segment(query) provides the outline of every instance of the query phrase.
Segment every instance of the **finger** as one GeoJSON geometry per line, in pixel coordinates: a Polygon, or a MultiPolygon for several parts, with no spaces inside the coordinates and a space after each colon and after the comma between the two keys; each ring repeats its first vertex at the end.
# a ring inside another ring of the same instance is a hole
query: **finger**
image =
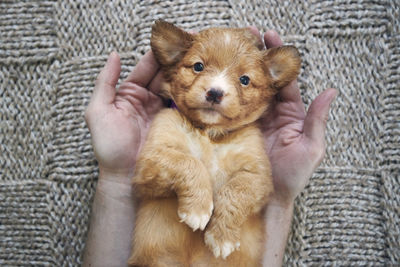
{"type": "Polygon", "coordinates": [[[161,85],[163,78],[161,71],[159,71],[150,83],[148,87],[149,90],[155,94],[159,94],[161,90],[161,85]]]}
{"type": "Polygon", "coordinates": [[[252,33],[261,40],[261,36],[259,30],[258,31],[257,27],[253,26],[248,26],[247,28],[249,29],[251,33],[252,33]]]}
{"type": "Polygon", "coordinates": [[[278,95],[281,102],[291,102],[300,103],[303,105],[301,97],[300,90],[298,85],[297,80],[295,80],[293,81],[279,91],[278,95]]]}
{"type": "Polygon", "coordinates": [[[282,40],[280,38],[277,32],[273,30],[268,30],[264,35],[264,42],[267,49],[274,47],[282,46],[283,44],[282,40]]]}
{"type": "Polygon", "coordinates": [[[152,51],[150,49],[140,60],[132,71],[128,76],[125,81],[135,83],[143,87],[147,87],[148,85],[157,73],[159,69],[159,65],[156,60],[152,51]]]}
{"type": "Polygon", "coordinates": [[[261,35],[257,27],[253,26],[248,26],[247,29],[249,29],[250,32],[254,35],[255,35],[259,42],[257,45],[258,48],[260,49],[264,49],[264,43],[261,37],[261,35]]]}
{"type": "Polygon", "coordinates": [[[120,74],[121,69],[120,60],[119,56],[117,52],[112,52],[109,56],[107,61],[104,67],[101,71],[97,78],[92,98],[92,101],[96,103],[103,103],[108,104],[113,102],[115,97],[116,91],[116,85],[118,81],[120,74]]]}
{"type": "Polygon", "coordinates": [[[319,144],[323,144],[325,139],[325,131],[329,113],[330,106],[333,101],[337,95],[337,90],[331,88],[326,90],[317,97],[311,104],[307,113],[304,123],[304,134],[308,137],[313,141],[317,142],[319,144]]]}

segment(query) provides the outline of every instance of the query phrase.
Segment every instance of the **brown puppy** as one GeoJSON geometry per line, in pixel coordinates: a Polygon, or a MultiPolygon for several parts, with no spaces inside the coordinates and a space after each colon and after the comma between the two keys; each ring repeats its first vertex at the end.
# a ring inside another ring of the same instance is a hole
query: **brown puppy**
{"type": "Polygon", "coordinates": [[[152,29],[151,46],[157,60],[161,66],[165,80],[164,91],[176,104],[179,109],[165,109],[156,116],[136,166],[136,174],[133,181],[140,199],[136,220],[132,254],[129,263],[138,266],[260,266],[263,252],[264,226],[261,211],[273,189],[268,158],[264,149],[263,139],[256,121],[266,110],[270,101],[279,90],[297,77],[300,66],[300,58],[296,48],[288,46],[264,50],[261,41],[247,29],[233,29],[211,28],[192,35],[164,21],[157,21],[152,29]]]}

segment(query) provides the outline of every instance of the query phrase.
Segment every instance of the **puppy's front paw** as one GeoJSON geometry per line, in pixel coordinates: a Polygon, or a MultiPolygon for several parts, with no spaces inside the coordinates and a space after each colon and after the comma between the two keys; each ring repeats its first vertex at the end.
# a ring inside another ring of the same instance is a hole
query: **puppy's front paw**
{"type": "Polygon", "coordinates": [[[212,213],[213,207],[213,206],[212,202],[210,206],[209,206],[208,210],[197,213],[193,211],[191,211],[185,212],[180,209],[178,211],[178,215],[180,219],[181,222],[184,222],[195,231],[199,229],[204,230],[206,226],[210,219],[212,213]]]}
{"type": "Polygon", "coordinates": [[[206,231],[204,238],[205,243],[210,249],[213,253],[216,258],[220,256],[225,259],[233,252],[240,249],[240,243],[238,235],[231,230],[227,230],[227,228],[223,229],[219,227],[212,227],[206,231]]]}
{"type": "Polygon", "coordinates": [[[212,197],[210,196],[209,198],[203,199],[198,203],[198,199],[185,199],[185,201],[181,201],[178,210],[178,214],[180,221],[186,223],[194,231],[199,230],[204,230],[209,221],[213,211],[214,206],[213,205],[212,197]]]}

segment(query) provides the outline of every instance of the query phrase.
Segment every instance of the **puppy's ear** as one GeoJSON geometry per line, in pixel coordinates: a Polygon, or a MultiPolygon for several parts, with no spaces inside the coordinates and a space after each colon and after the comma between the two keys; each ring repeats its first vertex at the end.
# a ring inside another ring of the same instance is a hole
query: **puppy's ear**
{"type": "Polygon", "coordinates": [[[152,28],[151,45],[152,50],[159,64],[164,67],[173,65],[180,61],[188,49],[191,47],[193,39],[192,35],[184,31],[177,27],[172,24],[162,20],[157,20],[152,28]]]}
{"type": "Polygon", "coordinates": [[[298,50],[293,46],[283,46],[279,47],[273,48],[266,50],[264,57],[264,62],[267,71],[272,80],[272,84],[277,90],[287,85],[292,81],[296,79],[300,71],[301,63],[301,59],[298,50]]]}

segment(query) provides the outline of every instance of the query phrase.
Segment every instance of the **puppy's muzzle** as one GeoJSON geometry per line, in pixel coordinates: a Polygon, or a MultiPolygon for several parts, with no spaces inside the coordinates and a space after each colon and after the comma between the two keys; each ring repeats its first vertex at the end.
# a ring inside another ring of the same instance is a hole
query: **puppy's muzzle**
{"type": "Polygon", "coordinates": [[[206,100],[211,103],[213,104],[217,104],[221,103],[223,96],[223,91],[222,91],[218,89],[212,88],[208,90],[206,94],[206,100]]]}

